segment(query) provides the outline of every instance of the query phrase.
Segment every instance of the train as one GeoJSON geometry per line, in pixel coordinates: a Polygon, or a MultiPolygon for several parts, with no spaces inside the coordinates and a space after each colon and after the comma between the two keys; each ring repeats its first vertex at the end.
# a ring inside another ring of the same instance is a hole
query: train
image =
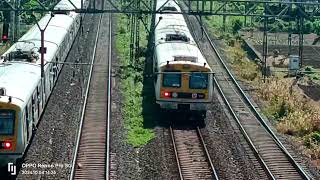
{"type": "MultiPolygon", "coordinates": [[[[81,8],[81,0],[71,0],[72,4],[67,0],[61,0],[54,8],[57,13],[48,13],[41,18],[37,25],[35,25],[15,43],[1,56],[0,63],[0,166],[4,167],[8,162],[15,163],[22,158],[31,139],[33,131],[36,127],[43,112],[46,104],[61,71],[63,64],[57,62],[64,62],[68,54],[80,28],[82,15],[74,12],[60,11],[58,10],[71,10],[77,8],[81,8]],[[44,57],[44,77],[41,77],[41,60],[39,51],[41,48],[41,34],[38,25],[43,29],[46,27],[44,34],[44,47],[46,47],[44,57]]],[[[88,7],[88,2],[85,1],[83,8],[88,7]]]]}
{"type": "Polygon", "coordinates": [[[160,107],[161,109],[173,111],[180,110],[205,114],[207,109],[213,98],[213,89],[214,85],[212,80],[214,75],[213,71],[204,57],[201,52],[191,34],[183,15],[178,13],[182,11],[178,3],[172,0],[158,0],[156,7],[161,13],[155,15],[154,46],[153,63],[154,85],[156,102],[160,107]]]}

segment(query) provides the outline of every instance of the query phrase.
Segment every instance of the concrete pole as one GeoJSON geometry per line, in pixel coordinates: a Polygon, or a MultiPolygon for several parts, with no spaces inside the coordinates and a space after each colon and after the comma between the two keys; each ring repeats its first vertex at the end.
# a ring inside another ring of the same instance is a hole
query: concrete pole
{"type": "MultiPolygon", "coordinates": [[[[11,42],[15,42],[15,30],[16,28],[15,29],[16,22],[15,24],[16,17],[15,19],[16,14],[15,16],[16,12],[15,11],[11,11],[10,13],[9,28],[8,37],[10,41],[11,42]]],[[[17,1],[15,0],[10,0],[10,4],[14,6],[13,7],[17,8],[16,7],[15,2],[17,1]]]]}
{"type": "MultiPolygon", "coordinates": [[[[14,20],[15,18],[14,23],[15,23],[14,28],[14,42],[17,42],[19,38],[20,34],[20,19],[19,12],[20,11],[14,13],[14,20]]],[[[20,0],[15,0],[15,7],[16,9],[20,8],[20,0]]]]}

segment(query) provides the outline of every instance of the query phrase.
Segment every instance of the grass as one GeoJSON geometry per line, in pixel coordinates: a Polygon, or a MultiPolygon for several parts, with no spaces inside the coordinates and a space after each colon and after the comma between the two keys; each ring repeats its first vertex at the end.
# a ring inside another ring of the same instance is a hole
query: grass
{"type": "Polygon", "coordinates": [[[8,43],[2,43],[0,46],[0,55],[1,55],[7,51],[10,47],[10,44],[8,43]]]}
{"type": "MultiPolygon", "coordinates": [[[[118,23],[118,33],[116,37],[116,46],[120,59],[120,63],[121,67],[120,72],[121,77],[120,88],[124,99],[122,107],[122,111],[124,116],[124,123],[127,130],[127,142],[135,147],[139,147],[146,144],[155,137],[154,132],[150,129],[144,128],[144,120],[142,112],[143,108],[142,104],[143,100],[142,94],[143,86],[144,57],[139,58],[138,62],[135,62],[133,67],[133,63],[129,56],[130,38],[130,31],[126,29],[127,25],[127,16],[121,15],[117,15],[118,23]]],[[[146,39],[140,40],[141,46],[146,47],[147,43],[146,39]]],[[[141,37],[146,37],[145,31],[141,30],[141,37]]]]}

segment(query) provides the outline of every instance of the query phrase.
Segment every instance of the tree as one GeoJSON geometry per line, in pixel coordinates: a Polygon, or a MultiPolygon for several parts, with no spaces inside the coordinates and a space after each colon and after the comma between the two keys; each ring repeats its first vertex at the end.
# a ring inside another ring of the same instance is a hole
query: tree
{"type": "Polygon", "coordinates": [[[314,31],[313,29],[314,33],[316,33],[318,35],[320,35],[320,20],[315,20],[313,24],[313,27],[314,31]]]}

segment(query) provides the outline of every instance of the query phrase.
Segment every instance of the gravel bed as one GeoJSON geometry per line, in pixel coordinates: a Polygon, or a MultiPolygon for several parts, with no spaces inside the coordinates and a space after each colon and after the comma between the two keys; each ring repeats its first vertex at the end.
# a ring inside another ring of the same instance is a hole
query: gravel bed
{"type": "Polygon", "coordinates": [[[214,101],[211,106],[207,113],[207,117],[205,120],[205,127],[201,130],[209,152],[213,161],[213,163],[220,178],[223,179],[261,179],[257,173],[256,174],[257,170],[254,166],[248,155],[248,153],[241,142],[244,142],[239,132],[234,130],[235,126],[226,115],[224,109],[220,104],[223,101],[218,101],[218,99],[214,97],[214,101]]]}
{"type": "MultiPolygon", "coordinates": [[[[17,179],[67,179],[71,168],[71,164],[77,130],[78,130],[80,116],[82,105],[82,94],[86,86],[84,82],[88,75],[89,70],[89,66],[78,67],[73,65],[65,65],[61,72],[57,83],[53,91],[41,120],[36,131],[31,144],[25,156],[23,163],[26,164],[35,164],[36,167],[22,167],[19,172],[17,179]],[[45,174],[38,174],[42,171],[46,171],[45,174]],[[43,167],[47,165],[53,167],[43,167]],[[27,173],[31,171],[32,175],[27,173]],[[38,167],[40,165],[45,165],[41,167],[38,167]]],[[[94,39],[97,27],[96,23],[98,20],[99,14],[93,15],[86,15],[83,22],[83,32],[81,28],[79,33],[67,58],[66,62],[74,62],[78,61],[83,62],[90,62],[93,49],[94,39]]]]}

